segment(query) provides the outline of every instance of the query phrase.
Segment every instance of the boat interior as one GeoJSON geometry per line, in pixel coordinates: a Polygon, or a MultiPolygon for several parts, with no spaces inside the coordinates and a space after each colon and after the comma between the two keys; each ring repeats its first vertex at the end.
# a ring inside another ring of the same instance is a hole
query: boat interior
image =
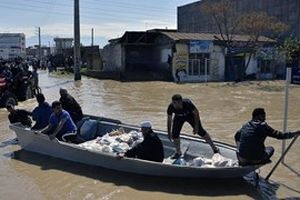
{"type": "MultiPolygon", "coordinates": [[[[125,133],[129,133],[131,131],[138,131],[141,129],[137,126],[127,125],[120,122],[122,121],[92,116],[86,116],[82,121],[77,124],[79,132],[79,137],[83,138],[83,142],[93,140],[106,134],[116,130],[122,129],[125,133]],[[84,127],[86,123],[88,128],[84,127]]],[[[212,150],[210,146],[202,139],[198,137],[188,136],[183,134],[181,137],[181,146],[185,161],[190,161],[197,157],[201,156],[205,158],[210,158],[214,155],[212,150]]],[[[175,151],[173,144],[169,140],[165,131],[154,130],[162,141],[164,148],[164,153],[166,159],[170,157],[175,151]]],[[[226,144],[218,142],[214,142],[218,147],[222,153],[222,156],[235,160],[237,159],[236,157],[235,148],[226,144]]]]}

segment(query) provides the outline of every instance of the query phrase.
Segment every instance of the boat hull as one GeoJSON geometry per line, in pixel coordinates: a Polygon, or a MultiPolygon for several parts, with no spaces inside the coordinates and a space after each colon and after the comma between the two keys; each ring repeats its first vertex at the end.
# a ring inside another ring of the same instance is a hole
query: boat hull
{"type": "MultiPolygon", "coordinates": [[[[115,155],[96,151],[88,150],[78,146],[78,145],[56,141],[49,140],[48,136],[34,134],[31,130],[25,129],[19,124],[14,124],[9,127],[15,131],[20,145],[22,149],[33,152],[80,163],[121,171],[145,175],[159,176],[189,178],[208,178],[215,179],[240,178],[249,173],[255,170],[258,166],[235,167],[213,168],[206,168],[174,165],[129,158],[117,159],[115,155]]],[[[202,151],[204,153],[211,151],[208,145],[201,140],[193,137],[183,136],[183,144],[190,145],[189,155],[197,154],[202,151]]],[[[235,152],[235,148],[222,143],[216,143],[224,156],[232,159],[236,159],[235,152]]],[[[157,133],[163,142],[165,150],[165,155],[171,154],[174,150],[171,143],[169,142],[165,133],[157,131],[157,133]]],[[[103,122],[103,127],[109,130],[118,127],[123,127],[127,130],[133,130],[137,127],[107,122],[103,122]]]]}

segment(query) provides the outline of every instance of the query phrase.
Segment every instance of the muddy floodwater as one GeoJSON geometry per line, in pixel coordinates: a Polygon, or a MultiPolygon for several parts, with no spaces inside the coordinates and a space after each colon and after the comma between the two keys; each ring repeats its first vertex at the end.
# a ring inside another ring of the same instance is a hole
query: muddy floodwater
{"type": "MultiPolygon", "coordinates": [[[[162,178],[134,175],[66,161],[21,150],[19,146],[14,142],[15,135],[8,127],[8,122],[6,109],[0,109],[0,199],[7,199],[38,200],[81,199],[90,200],[94,199],[107,200],[121,199],[126,200],[168,200],[207,199],[300,199],[300,140],[296,141],[285,159],[285,165],[281,164],[271,177],[269,184],[263,180],[281,154],[281,141],[273,139],[267,139],[267,144],[274,146],[276,150],[272,163],[260,169],[259,173],[261,180],[256,188],[252,176],[248,176],[245,180],[214,180],[162,178]]],[[[58,88],[63,87],[82,105],[84,113],[118,119],[125,123],[136,124],[143,120],[152,120],[155,129],[166,130],[166,110],[172,95],[178,93],[191,99],[199,110],[203,126],[211,134],[212,138],[230,144],[234,144],[233,136],[238,128],[250,119],[253,108],[258,107],[265,107],[267,114],[267,122],[276,129],[282,130],[283,124],[284,92],[284,81],[269,82],[221,83],[197,84],[179,84],[163,82],[120,82],[108,80],[97,80],[83,77],[82,81],[74,83],[71,76],[64,76],[50,75],[42,71],[40,75],[40,85],[49,103],[59,98],[58,88]]],[[[300,129],[300,86],[292,86],[290,90],[289,103],[288,130],[294,130],[300,129]]],[[[21,103],[18,107],[32,110],[36,105],[35,98],[21,103]]],[[[191,134],[192,129],[186,124],[183,131],[191,134]]]]}

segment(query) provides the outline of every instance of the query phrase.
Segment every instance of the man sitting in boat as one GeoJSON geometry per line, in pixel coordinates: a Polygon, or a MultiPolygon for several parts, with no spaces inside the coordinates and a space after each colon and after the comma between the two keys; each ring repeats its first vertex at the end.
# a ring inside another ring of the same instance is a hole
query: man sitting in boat
{"type": "Polygon", "coordinates": [[[33,115],[32,114],[32,113],[23,109],[15,109],[14,106],[15,105],[9,104],[6,107],[6,108],[9,113],[8,118],[11,124],[19,122],[23,125],[29,127],[31,127],[32,122],[29,116],[33,115]]]}
{"type": "Polygon", "coordinates": [[[187,122],[192,126],[193,130],[193,134],[197,134],[203,138],[211,147],[214,153],[219,153],[219,149],[215,146],[210,136],[204,128],[202,127],[199,115],[199,112],[190,99],[183,99],[181,95],[177,94],[172,96],[172,101],[169,105],[167,111],[168,118],[167,119],[167,127],[169,140],[173,142],[176,149],[176,151],[172,158],[175,159],[179,158],[182,154],[180,144],[180,133],[184,123],[187,122]],[[173,114],[173,112],[174,113],[174,117],[172,121],[173,114]]]}
{"type": "Polygon", "coordinates": [[[265,122],[266,118],[266,114],[264,108],[256,108],[252,113],[252,120],[243,126],[235,135],[235,140],[237,144],[238,152],[238,158],[241,165],[248,165],[265,164],[271,162],[270,159],[274,152],[274,147],[265,147],[264,142],[267,136],[281,140],[285,139],[289,139],[294,137],[300,134],[300,131],[283,133],[277,130],[275,130],[271,127],[265,122]]]}
{"type": "Polygon", "coordinates": [[[57,101],[53,101],[52,106],[53,112],[50,117],[48,126],[43,129],[39,131],[37,131],[34,133],[48,134],[50,139],[54,139],[55,137],[59,140],[63,141],[68,142],[73,140],[73,138],[76,138],[77,130],[77,128],[70,116],[68,112],[62,109],[62,107],[61,102],[57,101]]]}
{"type": "Polygon", "coordinates": [[[38,103],[38,106],[34,108],[34,109],[32,112],[32,119],[36,122],[32,129],[36,129],[37,130],[45,128],[48,125],[50,117],[52,113],[52,109],[50,105],[46,102],[45,103],[45,98],[43,94],[41,93],[40,93],[36,95],[36,99],[38,103]]]}
{"type": "Polygon", "coordinates": [[[123,155],[120,154],[116,157],[120,159],[124,157],[137,158],[139,159],[152,161],[157,162],[162,162],[164,159],[164,152],[162,143],[158,136],[153,132],[151,122],[147,121],[141,123],[141,130],[144,138],[143,142],[140,143],[135,146],[129,150],[123,155]]]}
{"type": "Polygon", "coordinates": [[[70,95],[66,89],[60,88],[60,96],[61,96],[59,100],[61,102],[62,106],[63,109],[67,111],[70,115],[73,121],[76,123],[82,119],[83,117],[83,115],[81,107],[77,101],[70,95]]]}

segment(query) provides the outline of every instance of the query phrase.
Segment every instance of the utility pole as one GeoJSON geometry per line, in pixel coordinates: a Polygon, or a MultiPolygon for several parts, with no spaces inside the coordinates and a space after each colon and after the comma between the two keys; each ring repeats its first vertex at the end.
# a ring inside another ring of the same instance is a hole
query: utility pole
{"type": "Polygon", "coordinates": [[[39,63],[39,67],[41,67],[41,62],[42,64],[41,59],[41,31],[39,26],[38,29],[38,38],[39,42],[38,49],[38,55],[39,63]]]}
{"type": "Polygon", "coordinates": [[[91,31],[91,46],[94,46],[94,28],[92,28],[91,31]]]}
{"type": "Polygon", "coordinates": [[[80,43],[80,17],[79,0],[74,0],[74,79],[75,81],[80,80],[81,80],[80,67],[81,62],[80,43]]]}

